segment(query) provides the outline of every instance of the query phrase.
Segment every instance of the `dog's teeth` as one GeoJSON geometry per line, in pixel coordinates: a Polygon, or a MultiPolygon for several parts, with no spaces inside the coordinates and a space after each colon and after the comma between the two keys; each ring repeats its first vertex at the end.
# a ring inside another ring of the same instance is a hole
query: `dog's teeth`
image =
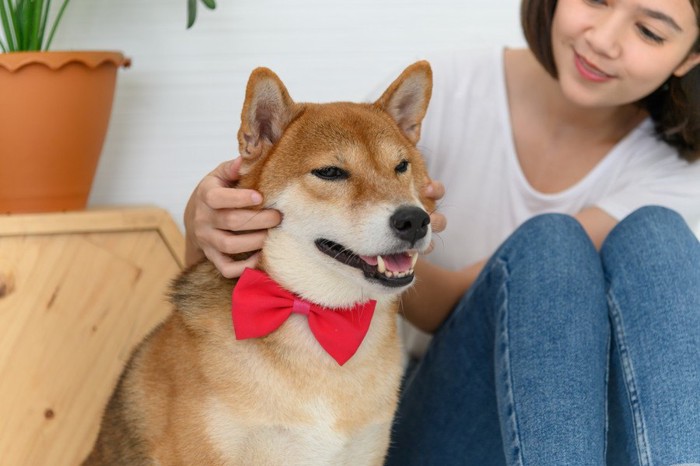
{"type": "Polygon", "coordinates": [[[418,254],[417,252],[413,254],[412,258],[412,262],[411,271],[414,269],[418,259],[418,254]]]}
{"type": "Polygon", "coordinates": [[[381,256],[377,256],[377,266],[379,273],[385,273],[386,271],[386,266],[384,261],[382,257],[381,256]]]}

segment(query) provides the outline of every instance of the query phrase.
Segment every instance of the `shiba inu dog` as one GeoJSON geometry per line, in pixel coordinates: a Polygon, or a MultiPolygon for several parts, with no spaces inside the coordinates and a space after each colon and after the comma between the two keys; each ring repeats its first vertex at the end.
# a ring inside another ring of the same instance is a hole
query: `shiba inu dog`
{"type": "Polygon", "coordinates": [[[399,294],[413,283],[415,259],[431,242],[430,212],[434,203],[420,195],[429,178],[416,145],[433,86],[430,64],[420,61],[408,67],[374,103],[294,103],[280,79],[267,68],[254,69],[248,82],[238,138],[242,162],[240,187],[256,189],[264,195],[264,206],[281,210],[283,222],[270,231],[261,253],[259,270],[247,270],[239,280],[224,279],[207,260],[186,270],[173,282],[171,294],[175,312],[134,350],[106,409],[97,441],[84,465],[381,465],[389,444],[391,422],[397,402],[402,366],[396,319],[399,294]]]}

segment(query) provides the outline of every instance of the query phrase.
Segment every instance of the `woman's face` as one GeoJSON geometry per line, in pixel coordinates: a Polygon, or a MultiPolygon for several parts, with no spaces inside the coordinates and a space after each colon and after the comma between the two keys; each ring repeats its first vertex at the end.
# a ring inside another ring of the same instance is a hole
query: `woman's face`
{"type": "Polygon", "coordinates": [[[652,92],[664,83],[671,74],[682,76],[700,61],[700,53],[689,53],[699,35],[696,14],[689,0],[558,0],[552,26],[553,52],[562,91],[570,100],[584,106],[611,106],[628,104],[639,100],[652,92]]]}

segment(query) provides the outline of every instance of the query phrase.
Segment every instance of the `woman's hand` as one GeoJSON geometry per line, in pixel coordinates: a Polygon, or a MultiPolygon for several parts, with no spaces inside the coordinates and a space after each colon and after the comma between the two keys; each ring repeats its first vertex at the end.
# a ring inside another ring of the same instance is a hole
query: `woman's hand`
{"type": "MultiPolygon", "coordinates": [[[[424,188],[423,195],[437,202],[445,195],[445,188],[443,184],[434,180],[429,180],[428,185],[424,188]]],[[[431,228],[433,233],[439,233],[445,230],[447,223],[447,219],[443,214],[436,210],[430,213],[431,228]]],[[[428,254],[434,249],[434,239],[428,248],[423,254],[428,254]]]]}
{"type": "Polygon", "coordinates": [[[231,187],[239,178],[239,171],[242,158],[224,162],[202,179],[192,194],[185,209],[184,220],[186,232],[186,265],[192,265],[206,256],[226,278],[234,278],[240,276],[246,267],[254,268],[259,259],[259,254],[255,253],[246,260],[236,261],[230,255],[256,251],[261,249],[267,234],[267,229],[277,226],[281,221],[281,214],[275,210],[250,208],[262,204],[262,195],[256,191],[231,187]]]}

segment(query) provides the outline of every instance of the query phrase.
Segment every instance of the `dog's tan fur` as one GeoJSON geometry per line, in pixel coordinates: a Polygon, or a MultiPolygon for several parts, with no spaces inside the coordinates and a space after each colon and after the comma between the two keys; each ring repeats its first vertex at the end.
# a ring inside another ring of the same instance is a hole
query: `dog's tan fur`
{"type": "MultiPolygon", "coordinates": [[[[396,406],[401,372],[400,349],[396,328],[397,296],[406,286],[391,288],[366,279],[359,270],[339,262],[316,250],[310,240],[315,235],[342,238],[359,254],[382,254],[399,243],[384,230],[390,211],[404,204],[432,209],[432,202],[419,196],[428,179],[416,145],[430,96],[432,80],[429,64],[420,61],[406,69],[375,104],[301,104],[293,102],[279,78],[266,68],[254,70],[248,84],[238,139],[244,162],[239,186],[260,190],[267,206],[282,210],[283,224],[270,231],[261,255],[261,268],[284,287],[306,299],[331,307],[341,307],[372,298],[378,302],[368,334],[355,355],[341,367],[312,339],[305,316],[294,314],[277,330],[265,338],[237,341],[233,335],[230,311],[233,280],[224,279],[209,261],[186,270],[172,285],[171,297],[176,311],[135,350],[106,409],[98,439],[84,465],[296,465],[381,465],[388,446],[392,418],[396,406]],[[345,181],[329,181],[311,175],[313,169],[337,165],[351,174],[345,181]],[[396,167],[403,160],[409,161],[408,171],[399,173],[396,167]]],[[[429,242],[429,234],[411,248],[424,249],[429,242]]]]}

